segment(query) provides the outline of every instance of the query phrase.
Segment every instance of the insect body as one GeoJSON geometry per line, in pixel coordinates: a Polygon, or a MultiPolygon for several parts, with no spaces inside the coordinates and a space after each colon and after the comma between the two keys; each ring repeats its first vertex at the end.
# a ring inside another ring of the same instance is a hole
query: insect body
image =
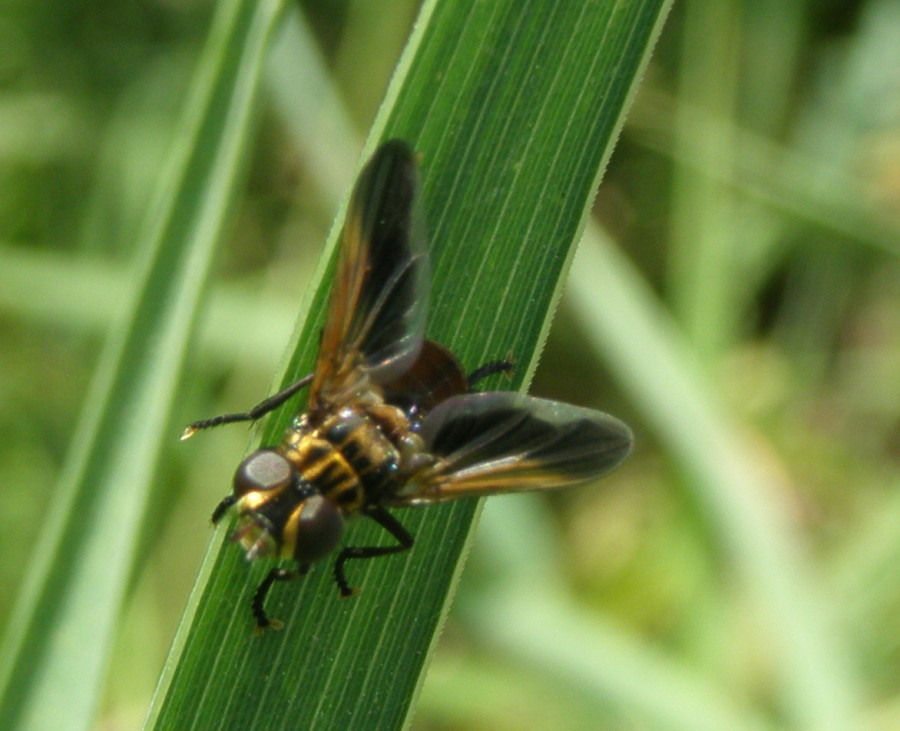
{"type": "Polygon", "coordinates": [[[257,590],[251,607],[259,629],[279,625],[263,608],[271,584],[304,575],[312,563],[339,550],[346,518],[359,513],[374,519],[397,541],[391,546],[341,547],[334,565],[334,576],[342,597],[353,593],[345,575],[345,562],[409,550],[415,540],[387,508],[431,504],[463,497],[555,488],[596,477],[613,469],[627,456],[633,439],[627,425],[601,412],[509,392],[475,393],[472,387],[484,377],[513,369],[509,361],[490,362],[466,377],[453,353],[424,337],[428,282],[424,227],[419,211],[417,175],[412,151],[404,141],[384,142],[363,170],[353,193],[342,235],[337,270],[314,372],[245,413],[224,415],[189,425],[181,438],[217,424],[258,419],[309,385],[307,411],[294,418],[279,445],[251,453],[236,470],[232,492],[218,504],[211,519],[217,524],[232,507],[237,511],[237,526],[231,539],[241,544],[248,560],[268,556],[294,560],[297,570],[273,568],[257,590]]]}

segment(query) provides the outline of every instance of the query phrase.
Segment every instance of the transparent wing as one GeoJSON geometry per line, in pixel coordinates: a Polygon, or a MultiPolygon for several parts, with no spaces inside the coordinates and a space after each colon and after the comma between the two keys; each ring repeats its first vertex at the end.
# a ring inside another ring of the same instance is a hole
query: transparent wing
{"type": "Polygon", "coordinates": [[[632,444],[632,433],[624,423],[602,412],[514,393],[497,392],[455,396],[438,405],[424,420],[421,434],[429,451],[439,459],[412,480],[409,490],[392,501],[395,506],[423,505],[465,497],[532,490],[554,489],[603,475],[618,466],[629,454],[632,444]]]}
{"type": "Polygon", "coordinates": [[[379,147],[362,171],[354,189],[341,238],[339,257],[310,394],[310,404],[342,402],[352,397],[366,376],[378,383],[394,380],[415,361],[421,347],[426,313],[428,276],[424,224],[419,204],[419,185],[413,152],[406,142],[392,139],[379,147]]]}

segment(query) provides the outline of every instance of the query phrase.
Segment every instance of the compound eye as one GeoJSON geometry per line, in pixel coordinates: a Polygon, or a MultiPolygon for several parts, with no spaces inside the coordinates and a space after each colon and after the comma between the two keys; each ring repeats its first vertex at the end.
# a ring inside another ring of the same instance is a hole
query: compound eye
{"type": "Polygon", "coordinates": [[[274,450],[268,449],[263,449],[257,451],[245,459],[238,468],[234,476],[233,485],[234,495],[239,497],[251,492],[260,491],[269,491],[285,487],[292,481],[292,465],[284,456],[274,450]]]}
{"type": "Polygon", "coordinates": [[[305,500],[292,517],[286,533],[293,530],[293,555],[298,562],[303,563],[315,561],[328,555],[338,546],[343,532],[344,520],[338,507],[321,495],[313,495],[305,500]]]}

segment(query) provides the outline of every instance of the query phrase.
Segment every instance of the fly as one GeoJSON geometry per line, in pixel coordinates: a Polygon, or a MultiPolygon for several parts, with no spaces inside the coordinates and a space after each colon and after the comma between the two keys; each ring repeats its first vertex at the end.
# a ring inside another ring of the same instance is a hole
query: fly
{"type": "Polygon", "coordinates": [[[359,175],[341,236],[339,258],[314,371],[244,413],[223,415],[191,424],[182,435],[183,440],[202,429],[226,423],[258,420],[308,385],[307,410],[294,418],[278,445],[257,450],[241,463],[235,473],[232,492],[219,502],[211,518],[215,525],[232,509],[238,516],[232,540],[241,545],[248,560],[271,557],[294,560],[296,569],[272,568],[251,600],[257,629],[283,626],[264,611],[265,598],[273,584],[305,575],[313,563],[337,552],[333,574],[342,597],[356,593],[346,578],[346,563],[411,550],[415,540],[388,508],[428,505],[456,499],[522,491],[553,489],[598,477],[619,465],[631,450],[632,436],[626,424],[602,412],[510,392],[474,392],[474,386],[484,377],[513,370],[510,360],[493,361],[467,375],[451,351],[424,337],[429,285],[428,260],[414,153],[406,142],[394,139],[381,145],[359,175]],[[359,514],[375,520],[396,540],[393,546],[341,546],[346,518],[359,514]]]}

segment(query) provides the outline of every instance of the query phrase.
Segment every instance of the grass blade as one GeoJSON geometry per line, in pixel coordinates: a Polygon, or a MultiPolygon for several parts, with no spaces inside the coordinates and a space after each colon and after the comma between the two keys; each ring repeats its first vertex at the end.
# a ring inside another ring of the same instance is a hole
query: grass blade
{"type": "Polygon", "coordinates": [[[5,728],[89,728],[98,703],[108,655],[136,551],[142,516],[150,503],[154,470],[167,429],[180,371],[212,255],[233,202],[251,122],[262,54],[279,7],[276,3],[222,2],[197,71],[179,134],[174,137],[170,155],[139,236],[137,261],[123,318],[110,336],[85,404],[76,439],[46,523],[42,544],[9,630],[3,655],[1,725],[5,728]]]}
{"type": "MultiPolygon", "coordinates": [[[[636,82],[660,26],[665,2],[578,3],[548,0],[481,4],[458,2],[429,3],[423,11],[372,138],[394,136],[408,138],[421,154],[434,275],[430,336],[452,346],[469,366],[511,351],[519,363],[518,386],[527,379],[563,274],[636,82]]],[[[270,597],[270,610],[288,624],[284,632],[255,637],[246,603],[269,566],[248,566],[232,546],[213,547],[189,609],[193,622],[179,636],[147,725],[154,728],[227,727],[303,728],[340,727],[397,728],[407,719],[425,662],[446,606],[477,505],[472,502],[401,514],[418,543],[411,554],[353,567],[353,582],[365,590],[357,600],[338,602],[328,566],[317,566],[302,582],[280,587],[270,597]]],[[[320,287],[284,380],[306,373],[313,358],[326,287],[320,287]]],[[[290,405],[272,418],[263,430],[263,443],[275,442],[290,415],[290,405]]],[[[359,545],[382,541],[378,531],[360,521],[348,539],[359,545]]]]}

